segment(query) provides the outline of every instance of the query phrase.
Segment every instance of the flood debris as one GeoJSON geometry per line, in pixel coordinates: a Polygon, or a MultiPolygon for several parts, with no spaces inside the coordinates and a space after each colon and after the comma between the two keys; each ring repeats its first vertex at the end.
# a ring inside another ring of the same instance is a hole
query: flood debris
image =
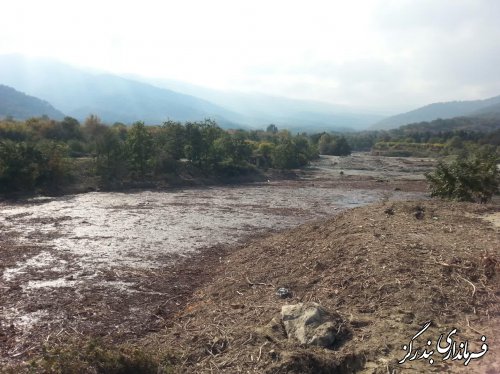
{"type": "Polygon", "coordinates": [[[475,373],[500,372],[500,338],[496,332],[500,330],[500,239],[497,229],[482,216],[499,210],[499,206],[435,201],[391,202],[396,215],[381,214],[388,206],[384,203],[348,210],[330,219],[304,225],[298,228],[252,241],[228,255],[215,271],[214,279],[196,291],[186,308],[175,318],[171,329],[149,336],[144,340],[153,347],[181,345],[184,360],[175,367],[181,373],[202,372],[239,373],[355,373],[359,374],[416,372],[421,373],[475,373]],[[429,339],[434,346],[441,333],[445,336],[456,327],[461,341],[468,341],[470,351],[481,352],[481,335],[487,336],[489,352],[466,367],[463,362],[435,360],[434,364],[421,360],[398,363],[407,353],[401,348],[412,339],[426,320],[433,323],[413,348],[422,352],[429,339]],[[206,352],[206,344],[215,337],[224,337],[224,349],[213,355],[206,352]],[[269,289],[273,284],[293,290],[293,299],[282,299],[269,289]],[[415,220],[416,205],[425,207],[426,216],[440,218],[415,220]],[[323,315],[331,315],[333,320],[318,318],[323,315]],[[291,328],[291,321],[302,322],[291,328]],[[237,303],[245,308],[232,307],[237,303]]]}

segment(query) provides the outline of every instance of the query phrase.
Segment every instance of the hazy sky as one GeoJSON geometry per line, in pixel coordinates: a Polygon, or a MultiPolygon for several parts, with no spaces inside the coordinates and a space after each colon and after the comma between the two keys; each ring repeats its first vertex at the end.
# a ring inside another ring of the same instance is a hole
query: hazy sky
{"type": "Polygon", "coordinates": [[[19,53],[36,56],[49,56],[69,63],[120,73],[133,73],[151,77],[175,79],[216,88],[260,92],[365,107],[377,107],[387,109],[408,108],[436,101],[483,98],[500,94],[500,0],[359,0],[329,1],[230,0],[126,1],[84,0],[2,1],[2,25],[0,29],[0,53],[19,53]]]}

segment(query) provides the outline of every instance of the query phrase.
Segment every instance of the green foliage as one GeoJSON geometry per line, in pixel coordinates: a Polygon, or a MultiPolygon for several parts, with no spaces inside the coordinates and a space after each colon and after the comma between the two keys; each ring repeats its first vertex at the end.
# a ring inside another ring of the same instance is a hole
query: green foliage
{"type": "Polygon", "coordinates": [[[24,141],[28,139],[33,135],[31,130],[26,124],[22,122],[18,122],[11,120],[7,120],[0,123],[0,139],[8,139],[14,141],[24,141]]]}
{"type": "Polygon", "coordinates": [[[37,149],[39,149],[41,154],[41,161],[38,165],[38,173],[37,186],[41,187],[43,191],[60,191],[65,184],[72,179],[70,172],[71,164],[67,158],[68,152],[68,147],[63,144],[51,141],[44,141],[37,144],[37,149]]]}
{"type": "Polygon", "coordinates": [[[86,140],[89,145],[89,150],[95,151],[96,143],[99,138],[106,132],[106,126],[101,122],[100,118],[94,115],[90,115],[85,121],[83,126],[81,130],[86,140]]]}
{"type": "Polygon", "coordinates": [[[272,155],[275,145],[272,143],[265,141],[259,143],[254,152],[254,156],[256,161],[256,165],[259,167],[267,168],[271,166],[272,159],[272,155]]]}
{"type": "Polygon", "coordinates": [[[17,191],[29,191],[35,188],[37,179],[39,175],[39,165],[42,159],[41,154],[33,145],[22,142],[16,143],[9,140],[5,140],[0,143],[0,186],[2,192],[17,191]]]}
{"type": "Polygon", "coordinates": [[[419,143],[396,141],[382,141],[377,143],[372,147],[372,152],[381,155],[391,157],[407,157],[411,156],[420,157],[427,157],[439,154],[444,150],[445,145],[438,143],[419,143]]]}
{"type": "Polygon", "coordinates": [[[346,156],[351,154],[351,148],[344,136],[337,137],[326,133],[325,133],[319,138],[318,145],[319,153],[322,154],[329,155],[342,156],[346,156]]]}
{"type": "Polygon", "coordinates": [[[491,199],[494,194],[498,192],[499,182],[499,173],[497,167],[498,158],[493,155],[477,153],[466,157],[460,157],[448,164],[440,162],[435,171],[426,175],[426,177],[430,184],[431,192],[432,196],[461,201],[466,201],[485,202],[491,199]]]}
{"type": "Polygon", "coordinates": [[[186,133],[184,126],[181,123],[169,121],[164,123],[158,135],[157,142],[158,146],[163,149],[167,153],[175,160],[180,160],[184,156],[184,152],[183,145],[185,143],[186,133]]]}
{"type": "Polygon", "coordinates": [[[118,122],[110,126],[104,125],[97,116],[91,115],[81,124],[69,116],[58,122],[45,117],[32,118],[23,122],[8,120],[0,121],[0,188],[3,192],[59,190],[70,183],[78,183],[77,187],[93,187],[96,182],[102,187],[124,186],[139,181],[154,182],[192,172],[209,176],[235,176],[255,172],[260,168],[296,168],[304,165],[318,156],[317,146],[305,135],[292,135],[287,131],[279,131],[274,127],[266,131],[222,130],[214,121],[190,122],[183,124],[171,121],[166,122],[161,126],[147,126],[142,122],[137,122],[128,127],[118,122]],[[72,165],[86,165],[74,170],[81,179],[75,182],[71,177],[72,165]],[[90,186],[84,181],[91,181],[90,186]],[[83,162],[72,162],[79,159],[83,162]]]}
{"type": "MultiPolygon", "coordinates": [[[[434,121],[411,124],[392,130],[366,131],[347,133],[342,134],[354,151],[372,151],[379,155],[388,156],[410,156],[423,157],[456,154],[465,149],[471,149],[477,145],[488,144],[496,147],[495,153],[500,153],[500,124],[498,119],[492,118],[478,118],[459,117],[450,119],[439,119],[434,121]]],[[[317,145],[324,133],[311,135],[312,141],[317,145]]],[[[320,149],[321,153],[328,154],[328,150],[320,149]]]]}
{"type": "Polygon", "coordinates": [[[107,128],[100,138],[96,140],[96,151],[97,155],[96,162],[96,170],[102,181],[106,184],[124,178],[128,173],[127,150],[125,144],[120,135],[120,129],[116,127],[107,128]]]}
{"type": "Polygon", "coordinates": [[[33,191],[37,189],[44,191],[56,191],[70,179],[70,166],[67,160],[67,146],[50,141],[46,141],[36,144],[24,142],[14,142],[10,140],[0,141],[0,188],[2,192],[33,191]]]}
{"type": "Polygon", "coordinates": [[[291,141],[287,140],[280,144],[275,147],[271,155],[272,163],[273,167],[280,169],[288,169],[295,168],[299,166],[297,156],[294,151],[294,147],[291,141]]]}
{"type": "Polygon", "coordinates": [[[281,169],[291,169],[306,165],[309,160],[313,159],[316,155],[314,149],[305,138],[299,136],[295,138],[283,138],[280,143],[273,148],[271,152],[271,163],[274,168],[281,169]]]}
{"type": "Polygon", "coordinates": [[[147,171],[149,171],[149,162],[153,152],[152,148],[153,144],[152,138],[143,122],[135,122],[129,131],[126,143],[127,149],[132,170],[138,172],[140,177],[144,177],[147,171]]]}

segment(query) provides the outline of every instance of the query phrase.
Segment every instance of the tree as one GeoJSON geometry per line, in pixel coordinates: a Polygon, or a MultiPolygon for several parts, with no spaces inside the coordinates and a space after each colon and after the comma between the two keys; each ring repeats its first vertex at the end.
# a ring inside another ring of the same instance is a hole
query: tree
{"type": "Polygon", "coordinates": [[[493,155],[486,155],[477,153],[465,158],[461,157],[448,164],[440,162],[434,172],[425,175],[430,184],[431,191],[431,195],[447,199],[462,201],[485,202],[489,201],[494,194],[498,192],[499,182],[499,173],[497,167],[497,158],[493,155]]]}
{"type": "Polygon", "coordinates": [[[325,133],[320,137],[318,143],[318,147],[320,154],[332,155],[339,156],[346,156],[351,154],[351,148],[348,143],[344,136],[338,137],[334,137],[329,134],[325,133]]]}
{"type": "Polygon", "coordinates": [[[260,142],[255,152],[257,167],[259,167],[268,168],[271,164],[271,157],[273,150],[275,146],[273,143],[267,142],[260,142]]]}
{"type": "Polygon", "coordinates": [[[198,123],[187,122],[185,126],[186,143],[184,147],[184,153],[187,159],[193,163],[200,164],[201,162],[203,150],[203,137],[198,123]]]}
{"type": "Polygon", "coordinates": [[[68,152],[68,147],[64,144],[52,141],[45,141],[38,144],[37,148],[41,154],[41,159],[38,165],[38,172],[37,185],[40,187],[49,191],[60,190],[62,186],[68,182],[71,177],[70,172],[70,163],[67,158],[68,152]]]}
{"type": "Polygon", "coordinates": [[[331,148],[332,138],[330,134],[325,133],[319,138],[318,145],[318,149],[320,154],[327,154],[327,155],[331,154],[331,148]]]}
{"type": "Polygon", "coordinates": [[[351,154],[351,148],[346,139],[344,136],[339,137],[341,138],[336,139],[333,146],[332,153],[333,155],[342,156],[346,156],[351,154]]]}
{"type": "Polygon", "coordinates": [[[31,144],[24,142],[15,142],[8,140],[0,141],[0,191],[5,192],[31,190],[35,188],[37,179],[39,176],[39,164],[42,157],[40,152],[31,144]]]}
{"type": "Polygon", "coordinates": [[[126,141],[130,161],[133,170],[139,172],[140,177],[144,177],[148,168],[148,163],[153,152],[153,144],[151,136],[146,128],[144,122],[135,122],[132,126],[128,133],[127,142],[126,141]]]}
{"type": "Polygon", "coordinates": [[[63,134],[63,138],[64,140],[73,139],[82,139],[82,135],[80,127],[80,123],[74,118],[66,116],[61,122],[61,126],[63,134]]]}
{"type": "Polygon", "coordinates": [[[0,188],[3,192],[24,191],[32,191],[38,188],[46,189],[52,191],[61,187],[69,179],[69,165],[67,159],[67,148],[65,145],[51,141],[43,141],[37,144],[24,142],[14,142],[7,140],[0,142],[0,188]]]}
{"type": "Polygon", "coordinates": [[[186,137],[185,130],[182,124],[179,122],[168,121],[163,124],[161,128],[161,131],[159,136],[161,144],[174,160],[180,160],[184,155],[184,148],[186,141],[186,137]]]}
{"type": "Polygon", "coordinates": [[[267,125],[266,132],[270,133],[275,134],[278,132],[278,129],[276,125],[272,124],[271,123],[268,127],[267,125]]]}
{"type": "Polygon", "coordinates": [[[274,148],[271,155],[272,159],[272,164],[274,168],[283,169],[290,169],[295,168],[299,166],[298,157],[296,150],[292,141],[290,140],[285,140],[274,148]]]}
{"type": "Polygon", "coordinates": [[[127,169],[127,162],[124,142],[121,138],[120,133],[121,128],[113,126],[106,131],[97,142],[96,146],[97,158],[97,172],[100,176],[102,181],[108,182],[121,178],[126,175],[127,169]]]}
{"type": "Polygon", "coordinates": [[[92,114],[84,121],[83,130],[84,134],[86,135],[89,140],[94,141],[101,135],[106,131],[106,126],[103,124],[98,116],[92,114]]]}
{"type": "Polygon", "coordinates": [[[103,124],[98,116],[94,115],[90,115],[85,121],[81,129],[85,139],[86,146],[88,153],[96,153],[97,143],[99,140],[105,133],[107,129],[107,126],[103,124]]]}

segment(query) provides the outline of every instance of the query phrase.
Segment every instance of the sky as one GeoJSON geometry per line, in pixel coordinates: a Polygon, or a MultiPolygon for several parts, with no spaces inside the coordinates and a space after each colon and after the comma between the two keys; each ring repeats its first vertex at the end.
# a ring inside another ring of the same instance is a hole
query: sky
{"type": "Polygon", "coordinates": [[[218,89],[264,93],[302,99],[317,100],[356,107],[386,110],[407,109],[437,101],[479,99],[500,95],[500,0],[302,0],[184,0],[142,1],[86,0],[17,0],[2,2],[2,26],[0,30],[0,54],[14,53],[52,58],[75,65],[116,73],[178,80],[218,89]]]}

